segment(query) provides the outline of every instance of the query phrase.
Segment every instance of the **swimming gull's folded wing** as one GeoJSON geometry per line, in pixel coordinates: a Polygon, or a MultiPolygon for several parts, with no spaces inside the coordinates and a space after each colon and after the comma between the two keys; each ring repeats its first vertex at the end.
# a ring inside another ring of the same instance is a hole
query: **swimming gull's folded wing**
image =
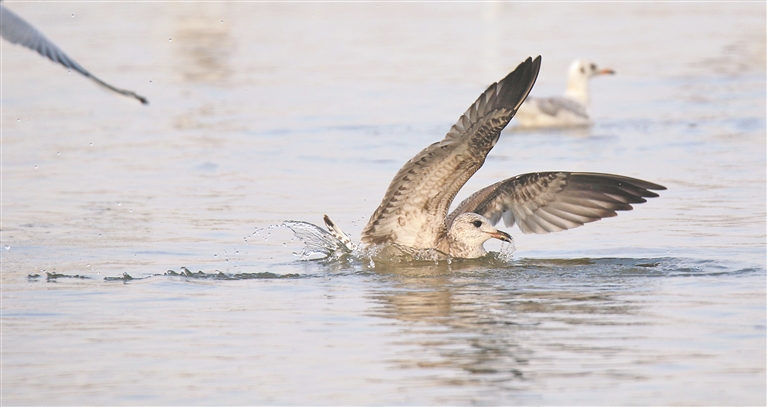
{"type": "Polygon", "coordinates": [[[537,98],[529,100],[525,103],[533,103],[538,109],[542,113],[550,116],[555,117],[561,114],[570,114],[587,120],[589,117],[587,109],[585,105],[581,104],[574,100],[563,97],[549,97],[545,98],[537,98]]]}

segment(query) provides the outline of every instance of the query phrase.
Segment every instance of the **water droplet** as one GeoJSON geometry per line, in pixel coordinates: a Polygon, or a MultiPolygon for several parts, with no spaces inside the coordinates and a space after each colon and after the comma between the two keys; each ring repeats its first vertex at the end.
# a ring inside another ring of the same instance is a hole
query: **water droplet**
{"type": "Polygon", "coordinates": [[[148,82],[151,84],[154,82],[151,80],[148,82]]]}
{"type": "Polygon", "coordinates": [[[69,73],[67,74],[71,74],[71,70],[66,71],[69,73]]]}
{"type": "Polygon", "coordinates": [[[121,206],[121,202],[118,202],[117,205],[120,206],[121,206]]]}
{"type": "Polygon", "coordinates": [[[216,252],[213,256],[213,257],[217,257],[218,255],[216,252]]]}
{"type": "Polygon", "coordinates": [[[90,145],[88,146],[91,146],[92,148],[93,144],[92,142],[88,144],[90,145]]]}
{"type": "Polygon", "coordinates": [[[129,209],[129,212],[131,213],[134,211],[131,209],[129,209]]]}
{"type": "Polygon", "coordinates": [[[38,165],[36,165],[35,164],[34,169],[38,169],[38,165]]]}
{"type": "Polygon", "coordinates": [[[18,117],[17,122],[20,122],[22,120],[19,118],[18,117]]]}
{"type": "Polygon", "coordinates": [[[10,250],[11,246],[10,248],[10,245],[6,245],[5,248],[5,250],[10,250]]]}
{"type": "Polygon", "coordinates": [[[75,15],[73,14],[71,14],[71,16],[73,19],[75,15]]]}
{"type": "Polygon", "coordinates": [[[55,153],[58,155],[56,156],[60,156],[60,152],[55,153]]]}
{"type": "Polygon", "coordinates": [[[169,42],[172,41],[172,38],[169,38],[169,42]]]}
{"type": "Polygon", "coordinates": [[[219,21],[222,23],[225,21],[223,20],[219,21]]]}
{"type": "Polygon", "coordinates": [[[283,246],[286,247],[287,245],[286,241],[285,243],[284,241],[283,246]]]}
{"type": "Polygon", "coordinates": [[[100,232],[98,235],[99,238],[103,236],[102,235],[100,232]]]}

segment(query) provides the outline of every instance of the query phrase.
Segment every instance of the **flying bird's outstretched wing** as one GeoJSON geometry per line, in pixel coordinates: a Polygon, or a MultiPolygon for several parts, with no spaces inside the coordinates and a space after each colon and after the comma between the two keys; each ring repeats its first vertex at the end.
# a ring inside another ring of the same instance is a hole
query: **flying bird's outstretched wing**
{"type": "Polygon", "coordinates": [[[406,163],[394,177],[381,203],[362,232],[362,243],[367,244],[381,244],[390,242],[417,248],[435,248],[446,232],[445,218],[456,193],[483,164],[487,155],[498,140],[501,131],[507,125],[529,93],[538,75],[541,60],[539,55],[535,60],[529,58],[502,80],[491,85],[461,117],[452,127],[444,139],[429,146],[406,163]]]}
{"type": "Polygon", "coordinates": [[[517,224],[523,233],[550,233],[574,228],[590,222],[617,215],[616,211],[633,209],[632,204],[645,203],[646,199],[659,196],[649,190],[666,190],[664,186],[637,179],[611,174],[567,172],[543,172],[519,175],[481,189],[462,202],[448,217],[447,224],[450,225],[457,216],[466,212],[474,212],[487,218],[494,226],[502,217],[507,228],[517,224]]]}
{"type": "Polygon", "coordinates": [[[16,44],[21,45],[37,52],[53,61],[62,65],[67,68],[72,69],[89,78],[99,85],[122,95],[135,98],[143,104],[148,104],[147,99],[139,95],[134,92],[117,88],[101,80],[93,75],[68,56],[56,45],[45,37],[41,32],[12,12],[0,4],[0,36],[10,42],[16,44]]]}

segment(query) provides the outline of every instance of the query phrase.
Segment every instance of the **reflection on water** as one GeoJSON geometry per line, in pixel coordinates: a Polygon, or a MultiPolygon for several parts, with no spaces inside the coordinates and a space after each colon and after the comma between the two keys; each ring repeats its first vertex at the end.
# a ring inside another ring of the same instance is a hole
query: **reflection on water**
{"type": "Polygon", "coordinates": [[[174,53],[175,69],[183,81],[201,83],[217,86],[225,85],[233,72],[231,64],[231,56],[234,51],[236,44],[231,32],[232,21],[228,21],[230,5],[220,2],[211,3],[184,3],[176,5],[173,9],[175,13],[174,22],[174,33],[171,39],[174,43],[174,53]]]}
{"type": "MultiPolygon", "coordinates": [[[[103,335],[122,345],[111,351],[116,362],[138,354],[132,364],[165,385],[142,384],[139,391],[128,383],[145,383],[128,370],[120,375],[128,386],[93,378],[86,383],[101,383],[126,401],[134,394],[161,404],[180,399],[166,391],[177,386],[207,387],[235,366],[238,372],[216,386],[216,396],[244,403],[265,392],[295,402],[317,397],[340,401],[436,404],[567,404],[573,393],[608,404],[646,396],[647,386],[657,389],[654,397],[682,402],[693,394],[713,404],[726,403],[732,395],[715,390],[720,386],[736,386],[756,401],[764,373],[760,367],[765,325],[751,326],[764,313],[753,285],[764,281],[764,270],[724,266],[721,262],[660,257],[634,258],[521,259],[502,265],[490,259],[405,265],[379,264],[373,270],[343,261],[297,260],[262,273],[199,272],[185,268],[142,278],[80,278],[76,275],[29,279],[39,289],[31,291],[18,285],[6,286],[5,331],[18,333],[5,339],[13,349],[19,336],[35,347],[42,341],[34,323],[25,334],[19,331],[31,318],[65,333],[67,320],[84,329],[85,345],[72,348],[68,341],[79,342],[71,333],[62,345],[85,361],[98,349],[110,348],[103,335]],[[194,354],[195,366],[212,366],[211,371],[189,370],[181,382],[167,375],[177,371],[178,363],[158,365],[155,358],[171,361],[194,354]],[[70,298],[90,293],[104,303],[97,313],[84,313],[70,298]],[[286,395],[280,382],[302,382],[307,378],[313,384],[304,386],[300,397],[286,395]],[[17,298],[31,295],[56,311],[42,314],[17,298]],[[594,383],[618,383],[621,391],[592,394],[594,383]],[[665,384],[679,370],[692,383],[682,388],[665,384]],[[338,388],[339,379],[348,385],[341,396],[325,394],[326,388],[338,388]],[[249,300],[221,301],[229,294],[249,300]],[[140,318],[148,312],[158,318],[140,318]],[[171,340],[171,347],[156,347],[171,340]],[[153,300],[140,300],[151,292],[153,300]]],[[[4,364],[12,374],[36,372],[21,354],[6,354],[4,364]]],[[[81,373],[94,378],[113,364],[110,358],[82,366],[81,373]]],[[[74,386],[78,393],[104,398],[103,393],[85,384],[74,386]]],[[[74,373],[63,364],[47,365],[52,374],[67,376],[74,373]]],[[[5,390],[15,400],[34,400],[12,390],[5,390]]],[[[45,350],[42,360],[58,360],[45,350]]]]}
{"type": "MultiPolygon", "coordinates": [[[[660,359],[672,364],[678,354],[685,354],[689,363],[707,369],[718,369],[716,363],[710,364],[719,351],[693,342],[678,343],[685,350],[674,348],[668,353],[658,349],[646,348],[650,327],[660,324],[675,323],[680,331],[691,328],[692,319],[708,317],[685,314],[688,303],[678,302],[679,311],[668,310],[658,313],[651,304],[664,279],[676,274],[709,275],[710,264],[678,259],[584,259],[566,260],[525,259],[501,269],[488,269],[477,264],[454,268],[450,265],[434,266],[427,271],[422,268],[405,269],[391,276],[391,286],[371,291],[370,295],[374,302],[370,315],[397,320],[402,336],[394,341],[407,350],[391,361],[400,369],[431,370],[435,373],[423,379],[426,384],[444,386],[481,386],[493,391],[456,402],[496,403],[500,400],[523,400],[530,396],[540,402],[567,403],[569,399],[551,395],[534,395],[536,389],[547,388],[554,384],[573,391],[571,380],[578,377],[601,377],[605,380],[629,380],[637,384],[654,382],[664,368],[654,367],[660,359]]],[[[718,273],[753,275],[757,270],[750,269],[714,271],[718,273]]],[[[757,339],[764,330],[762,325],[746,343],[757,339]]],[[[640,385],[626,388],[627,393],[644,391],[640,385]]],[[[713,303],[701,298],[688,300],[693,302],[713,303]]]]}

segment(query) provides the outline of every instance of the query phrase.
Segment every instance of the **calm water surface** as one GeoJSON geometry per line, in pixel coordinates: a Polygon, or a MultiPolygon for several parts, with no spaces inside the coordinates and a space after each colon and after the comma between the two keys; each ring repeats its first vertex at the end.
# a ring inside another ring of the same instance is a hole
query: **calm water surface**
{"type": "Polygon", "coordinates": [[[149,97],[149,108],[111,94],[26,50],[2,41],[2,402],[9,405],[148,404],[452,404],[765,405],[765,351],[765,171],[765,3],[640,4],[535,4],[19,3],[5,1],[7,6],[37,26],[85,67],[107,81],[149,97]],[[325,213],[356,237],[399,167],[423,147],[439,139],[488,84],[501,78],[528,55],[543,55],[543,68],[532,95],[560,94],[564,89],[566,68],[573,58],[588,58],[619,73],[591,81],[595,126],[590,129],[534,132],[510,128],[457,200],[497,180],[525,172],[555,170],[610,172],[646,179],[669,187],[660,197],[614,218],[553,235],[523,235],[514,228],[515,259],[409,264],[306,260],[295,255],[303,246],[280,223],[288,218],[319,223],[325,213]]]}

